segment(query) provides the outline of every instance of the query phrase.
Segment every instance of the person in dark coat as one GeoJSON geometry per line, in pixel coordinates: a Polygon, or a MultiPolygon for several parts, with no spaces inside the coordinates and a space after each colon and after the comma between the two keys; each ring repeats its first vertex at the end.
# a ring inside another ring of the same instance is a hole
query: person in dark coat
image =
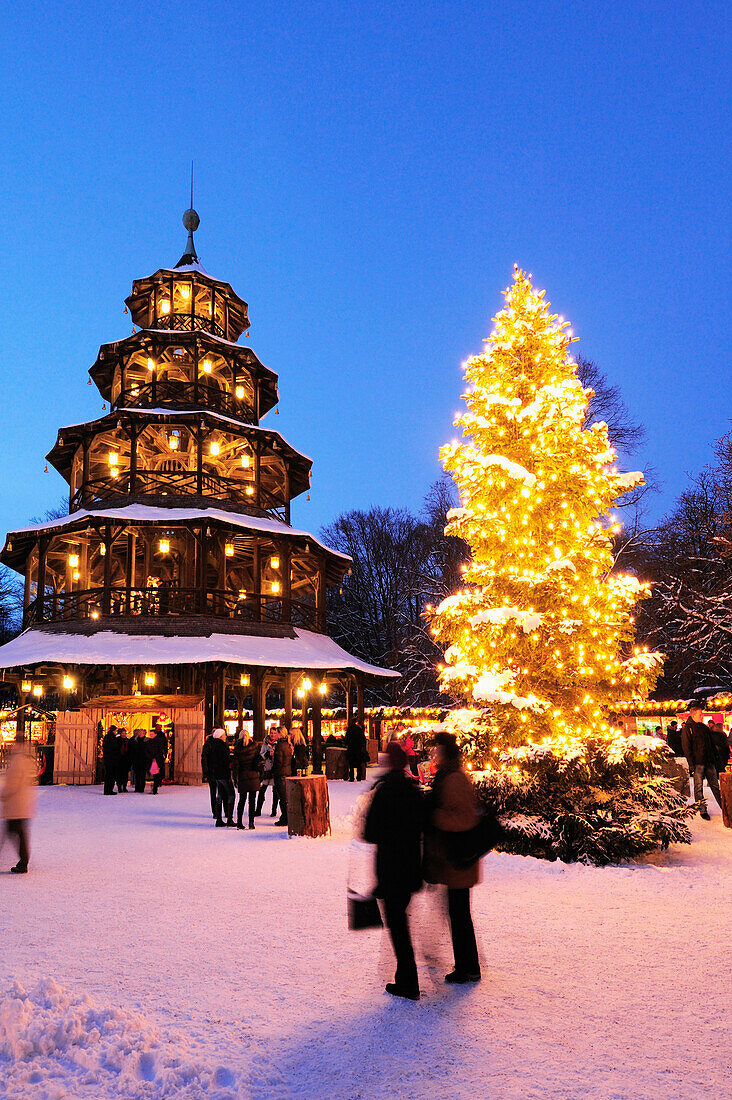
{"type": "Polygon", "coordinates": [[[684,756],[681,740],[681,732],[676,720],[670,722],[667,732],[667,744],[675,756],[680,758],[684,756]]]}
{"type": "Polygon", "coordinates": [[[152,794],[157,795],[163,780],[168,748],[167,740],[161,727],[156,724],[153,728],[148,744],[149,769],[153,779],[152,794]]]}
{"type": "Polygon", "coordinates": [[[216,809],[216,827],[235,827],[233,817],[235,796],[231,776],[231,764],[229,748],[226,739],[225,729],[219,728],[214,731],[208,759],[209,769],[209,776],[213,776],[217,784],[216,809]],[[226,816],[226,822],[222,817],[222,811],[226,816]]]}
{"type": "Polygon", "coordinates": [[[116,772],[116,778],[117,788],[119,793],[126,793],[129,776],[130,767],[129,744],[126,732],[123,727],[117,727],[117,734],[118,762],[116,772]]]}
{"type": "Polygon", "coordinates": [[[234,746],[232,762],[232,772],[235,785],[238,791],[237,818],[237,829],[244,830],[243,819],[244,807],[248,798],[248,828],[254,831],[255,804],[261,781],[261,765],[260,746],[252,741],[248,732],[242,730],[234,746]]]}
{"type": "Polygon", "coordinates": [[[271,816],[275,816],[278,802],[277,787],[273,779],[273,765],[274,753],[279,734],[279,727],[273,725],[267,733],[259,749],[262,760],[262,779],[256,807],[255,816],[261,816],[263,809],[267,787],[271,780],[273,790],[271,816]]]}
{"type": "Polygon", "coordinates": [[[309,753],[308,746],[303,733],[300,727],[295,726],[292,730],[290,737],[293,750],[293,759],[292,766],[295,772],[306,773],[309,761],[309,753]]]}
{"type": "Polygon", "coordinates": [[[710,730],[710,735],[715,766],[718,773],[724,772],[729,762],[730,756],[730,747],[724,730],[723,723],[711,723],[710,730]]]}
{"type": "Polygon", "coordinates": [[[364,728],[353,718],[349,724],[345,733],[346,762],[348,770],[348,781],[352,782],[356,779],[360,781],[365,780],[367,755],[367,741],[364,728]]]}
{"type": "Polygon", "coordinates": [[[293,749],[287,733],[282,733],[275,746],[273,758],[273,780],[278,794],[280,806],[280,816],[274,825],[281,826],[287,826],[288,820],[286,788],[286,781],[292,774],[293,749]]]}
{"type": "Polygon", "coordinates": [[[205,737],[201,753],[201,764],[203,781],[208,783],[210,794],[211,813],[213,818],[216,819],[216,792],[217,786],[215,778],[213,778],[209,761],[210,748],[213,738],[212,732],[205,737]]]}
{"type": "Polygon", "coordinates": [[[701,804],[701,817],[705,820],[710,820],[702,790],[705,778],[717,802],[721,806],[721,796],[715,755],[710,731],[702,721],[702,707],[693,704],[689,709],[689,716],[684,723],[681,731],[683,751],[688,763],[690,775],[693,779],[694,789],[694,799],[701,804]]]}
{"type": "Polygon", "coordinates": [[[452,985],[480,981],[481,976],[479,959],[470,908],[470,889],[480,881],[480,861],[465,868],[456,868],[449,856],[449,834],[466,832],[477,826],[480,820],[475,789],[461,766],[459,748],[453,735],[442,732],[436,735],[434,753],[437,769],[427,803],[425,835],[425,857],[424,878],[431,883],[440,883],[447,886],[449,916],[455,964],[454,969],[444,980],[452,985]]]}
{"type": "Polygon", "coordinates": [[[364,840],[376,845],[376,896],[383,899],[386,924],[392,941],[397,963],[394,982],[386,985],[386,992],[396,996],[418,1001],[420,995],[418,977],[408,921],[407,910],[413,894],[422,888],[422,800],[417,782],[406,772],[407,756],[399,742],[391,742],[387,750],[391,770],[376,783],[364,828],[364,840]]]}
{"type": "Polygon", "coordinates": [[[119,748],[116,733],[116,727],[110,725],[102,741],[102,756],[104,767],[104,788],[103,792],[105,796],[115,795],[116,791],[114,790],[119,762],[119,748]]]}
{"type": "Polygon", "coordinates": [[[138,730],[133,739],[131,750],[131,758],[134,775],[134,789],[136,793],[144,793],[146,784],[146,780],[149,760],[148,754],[147,739],[143,731],[138,730]]]}

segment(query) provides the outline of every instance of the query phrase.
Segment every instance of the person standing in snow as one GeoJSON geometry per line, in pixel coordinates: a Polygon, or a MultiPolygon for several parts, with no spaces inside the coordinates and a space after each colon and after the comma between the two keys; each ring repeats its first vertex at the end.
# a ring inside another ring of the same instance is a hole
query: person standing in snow
{"type": "Polygon", "coordinates": [[[307,770],[309,759],[308,747],[303,733],[300,727],[294,726],[290,736],[293,752],[293,761],[292,766],[295,771],[305,775],[307,770]]]}
{"type": "Polygon", "coordinates": [[[205,737],[201,752],[201,765],[203,781],[208,783],[210,795],[211,814],[214,819],[216,818],[216,792],[217,786],[216,781],[212,774],[209,760],[211,744],[213,740],[213,733],[209,732],[205,737]]]}
{"type": "Polygon", "coordinates": [[[710,820],[703,791],[705,778],[717,802],[721,806],[721,795],[712,739],[709,728],[702,722],[702,707],[693,703],[689,708],[689,715],[682,728],[681,734],[683,751],[688,763],[690,775],[693,779],[694,789],[694,800],[701,804],[701,817],[705,820],[710,820]]]}
{"type": "Polygon", "coordinates": [[[248,828],[254,830],[255,803],[261,780],[261,758],[258,744],[252,741],[248,732],[242,729],[234,746],[232,760],[232,771],[235,785],[238,791],[237,818],[237,829],[244,830],[243,817],[245,803],[248,799],[248,828]]]}
{"type": "Polygon", "coordinates": [[[354,717],[350,722],[345,732],[346,761],[348,770],[348,781],[353,782],[357,780],[362,782],[365,778],[367,747],[367,742],[364,729],[354,717]]]}
{"type": "Polygon", "coordinates": [[[286,781],[292,774],[293,748],[285,728],[280,727],[280,736],[276,743],[273,758],[273,781],[277,790],[280,806],[280,816],[275,825],[288,826],[288,816],[286,790],[286,781]]]}
{"type": "Polygon", "coordinates": [[[684,756],[681,740],[681,733],[676,720],[672,720],[669,724],[667,732],[667,743],[676,758],[684,756]]]}
{"type": "Polygon", "coordinates": [[[209,755],[209,776],[213,775],[217,784],[216,809],[216,827],[234,827],[233,813],[234,809],[234,790],[231,778],[231,765],[229,748],[226,739],[225,729],[219,728],[214,730],[209,755]],[[222,813],[226,815],[226,822],[222,817],[222,813]]]}
{"type": "Polygon", "coordinates": [[[262,780],[256,806],[255,816],[261,816],[263,809],[267,787],[272,781],[273,790],[271,816],[275,816],[278,802],[277,786],[272,779],[274,752],[279,734],[279,727],[271,726],[260,747],[260,754],[262,758],[262,780]]]}
{"type": "Polygon", "coordinates": [[[116,772],[116,781],[118,793],[126,793],[129,776],[130,767],[129,744],[126,732],[123,727],[117,727],[117,742],[118,762],[116,772]]]}
{"type": "Polygon", "coordinates": [[[715,766],[718,774],[726,770],[730,757],[730,747],[724,729],[723,724],[719,722],[714,722],[710,724],[710,736],[712,744],[712,750],[715,766]]]}
{"type": "Polygon", "coordinates": [[[460,751],[454,735],[442,731],[436,735],[434,752],[437,769],[427,803],[424,876],[427,882],[446,885],[449,917],[454,957],[454,969],[444,980],[452,985],[479,982],[482,977],[470,907],[470,889],[480,881],[480,860],[466,868],[457,868],[450,858],[449,851],[450,834],[466,832],[478,825],[480,820],[475,789],[461,766],[460,751]]]}
{"type": "Polygon", "coordinates": [[[416,777],[418,773],[418,759],[415,741],[410,731],[408,729],[404,735],[402,743],[403,747],[408,759],[408,763],[411,773],[416,777]]]}
{"type": "Polygon", "coordinates": [[[164,771],[168,750],[167,740],[161,726],[157,722],[153,727],[148,745],[149,770],[153,781],[152,794],[157,795],[164,776],[164,771]]]}
{"type": "Polygon", "coordinates": [[[11,868],[11,873],[18,874],[27,873],[30,853],[29,848],[29,823],[34,815],[36,799],[35,787],[37,768],[31,746],[24,743],[24,735],[19,731],[11,748],[9,761],[0,795],[2,806],[2,817],[5,823],[4,835],[16,837],[19,859],[17,864],[11,868]]]}
{"type": "Polygon", "coordinates": [[[148,764],[148,754],[145,734],[142,730],[138,730],[135,734],[131,750],[131,757],[135,780],[134,785],[134,791],[137,793],[144,793],[146,784],[148,764]]]}
{"type": "Polygon", "coordinates": [[[117,776],[117,771],[119,764],[119,748],[116,733],[116,727],[110,725],[102,741],[102,756],[104,767],[104,784],[103,795],[108,796],[117,794],[114,789],[117,776]]]}
{"type": "Polygon", "coordinates": [[[364,828],[364,841],[376,845],[376,896],[383,899],[385,919],[395,953],[397,965],[394,982],[386,984],[386,993],[412,1000],[420,997],[418,975],[408,921],[407,910],[412,897],[422,886],[422,800],[417,782],[406,772],[407,758],[403,748],[397,741],[391,741],[387,748],[390,769],[375,785],[364,828]]]}

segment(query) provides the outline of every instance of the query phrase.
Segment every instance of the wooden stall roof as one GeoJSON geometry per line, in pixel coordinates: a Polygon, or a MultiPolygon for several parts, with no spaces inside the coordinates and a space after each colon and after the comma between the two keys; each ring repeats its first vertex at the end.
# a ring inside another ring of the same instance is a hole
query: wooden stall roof
{"type": "Polygon", "coordinates": [[[98,696],[81,704],[81,709],[101,709],[134,712],[146,712],[164,709],[194,709],[203,704],[204,695],[187,695],[177,694],[171,695],[157,694],[155,695],[118,695],[98,696]]]}

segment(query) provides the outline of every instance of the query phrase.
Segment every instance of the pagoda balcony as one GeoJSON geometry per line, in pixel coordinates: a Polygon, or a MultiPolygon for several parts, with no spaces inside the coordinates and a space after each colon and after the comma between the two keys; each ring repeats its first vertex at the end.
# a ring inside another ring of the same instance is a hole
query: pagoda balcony
{"type": "Polygon", "coordinates": [[[224,590],[203,590],[199,587],[191,588],[160,585],[154,587],[113,589],[97,588],[52,594],[32,600],[24,611],[23,628],[50,623],[92,621],[104,626],[127,617],[138,619],[157,619],[173,616],[225,619],[244,624],[285,624],[321,632],[325,630],[325,625],[315,604],[269,594],[224,590]]]}
{"type": "Polygon", "coordinates": [[[192,315],[188,312],[171,312],[167,313],[159,313],[154,322],[154,329],[177,331],[208,331],[219,337],[226,338],[226,334],[222,326],[215,320],[209,317],[192,315]]]}
{"type": "Polygon", "coordinates": [[[215,385],[207,384],[204,380],[188,381],[173,379],[160,379],[153,377],[150,381],[125,388],[118,396],[114,403],[114,408],[154,408],[161,407],[179,409],[202,408],[238,419],[248,423],[257,423],[254,406],[215,385]]]}
{"type": "Polygon", "coordinates": [[[289,508],[287,504],[260,486],[258,493],[254,482],[206,471],[154,471],[138,470],[133,473],[120,471],[116,477],[110,474],[88,479],[70,498],[70,512],[104,502],[137,501],[150,498],[179,507],[182,498],[191,498],[231,509],[242,509],[253,514],[265,514],[289,523],[289,508]]]}

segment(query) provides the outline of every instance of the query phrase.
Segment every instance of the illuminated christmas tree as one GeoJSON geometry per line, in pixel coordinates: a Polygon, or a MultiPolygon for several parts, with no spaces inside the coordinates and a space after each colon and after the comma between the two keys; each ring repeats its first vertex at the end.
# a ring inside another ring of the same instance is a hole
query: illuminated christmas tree
{"type": "Polygon", "coordinates": [[[568,745],[591,735],[612,736],[607,717],[616,702],[646,695],[654,685],[663,656],[634,647],[634,606],[648,592],[646,584],[613,569],[613,538],[621,527],[610,511],[622,495],[643,482],[642,473],[620,473],[605,423],[584,424],[591,390],[584,390],[569,352],[571,332],[566,321],[551,314],[543,292],[533,289],[530,276],[517,269],[484,352],[466,361],[466,411],[455,420],[464,437],[443,448],[442,459],[457,483],[462,506],[449,512],[446,533],[462,538],[471,548],[471,560],[464,570],[464,588],[443,601],[433,616],[433,633],[447,648],[441,675],[443,688],[463,698],[473,713],[461,712],[453,718],[472,763],[480,768],[501,748],[552,742],[568,745]]]}

